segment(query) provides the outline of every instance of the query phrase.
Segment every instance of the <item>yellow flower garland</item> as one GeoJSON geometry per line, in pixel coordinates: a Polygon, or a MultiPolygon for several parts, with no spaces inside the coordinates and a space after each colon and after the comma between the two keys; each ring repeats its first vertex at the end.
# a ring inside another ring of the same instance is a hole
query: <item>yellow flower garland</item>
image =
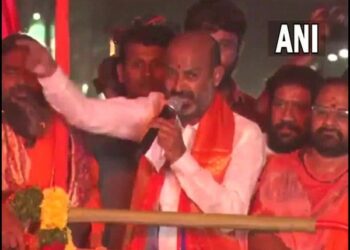
{"type": "Polygon", "coordinates": [[[40,228],[44,230],[48,230],[57,228],[63,230],[67,225],[68,216],[69,198],[65,191],[61,188],[49,188],[43,190],[43,195],[44,197],[41,204],[41,223],[40,228]]]}
{"type": "Polygon", "coordinates": [[[71,232],[69,228],[67,228],[68,217],[69,203],[69,197],[67,193],[63,189],[58,187],[48,188],[43,190],[43,199],[41,205],[40,204],[41,210],[41,218],[40,229],[45,230],[52,230],[57,228],[61,230],[67,229],[67,236],[68,242],[65,247],[65,250],[75,250],[76,248],[73,243],[71,232]]]}

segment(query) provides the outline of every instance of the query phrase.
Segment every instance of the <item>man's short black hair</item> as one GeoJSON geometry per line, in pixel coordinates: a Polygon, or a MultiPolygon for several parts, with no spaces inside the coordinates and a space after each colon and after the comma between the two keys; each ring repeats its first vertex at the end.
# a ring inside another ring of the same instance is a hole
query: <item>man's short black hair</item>
{"type": "Polygon", "coordinates": [[[306,89],[310,91],[312,102],[315,100],[319,87],[324,84],[324,80],[320,74],[314,70],[306,66],[289,65],[285,65],[280,68],[277,72],[268,79],[266,83],[266,89],[271,101],[273,98],[274,94],[277,89],[283,86],[293,84],[297,84],[302,86],[306,89]]]}
{"type": "Polygon", "coordinates": [[[27,35],[20,33],[14,33],[16,34],[12,34],[3,39],[2,40],[2,56],[11,51],[18,46],[16,43],[18,40],[26,39],[27,40],[34,40],[33,38],[27,35]]]}
{"type": "Polygon", "coordinates": [[[126,53],[126,49],[129,43],[138,43],[142,44],[146,46],[158,46],[163,48],[167,48],[170,42],[175,35],[172,29],[167,26],[163,25],[138,25],[132,27],[124,32],[121,37],[118,46],[118,56],[121,62],[125,62],[126,53]]]}
{"type": "Polygon", "coordinates": [[[186,15],[185,24],[185,31],[200,30],[207,30],[211,32],[214,32],[220,29],[237,35],[239,42],[241,42],[246,30],[247,25],[245,16],[243,12],[230,0],[201,0],[189,8],[186,15]]]}

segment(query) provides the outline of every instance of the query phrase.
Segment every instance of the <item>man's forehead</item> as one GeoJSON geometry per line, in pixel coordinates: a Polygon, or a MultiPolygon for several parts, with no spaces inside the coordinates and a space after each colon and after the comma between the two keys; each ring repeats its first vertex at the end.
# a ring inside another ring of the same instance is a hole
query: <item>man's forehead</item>
{"type": "Polygon", "coordinates": [[[282,85],[276,88],[276,89],[274,92],[274,96],[277,97],[281,98],[286,97],[293,97],[297,99],[301,99],[310,98],[311,95],[310,90],[307,89],[307,88],[300,84],[291,82],[284,85],[282,85]]]}
{"type": "Polygon", "coordinates": [[[215,31],[210,33],[210,34],[213,38],[219,42],[220,41],[226,40],[229,41],[234,41],[238,40],[238,38],[237,34],[220,29],[215,31]]]}
{"type": "Polygon", "coordinates": [[[126,47],[127,51],[139,52],[139,53],[143,52],[147,53],[164,53],[166,49],[167,48],[162,47],[158,45],[150,44],[146,44],[135,42],[130,42],[132,43],[128,43],[126,47]]]}
{"type": "Polygon", "coordinates": [[[206,60],[210,59],[211,53],[211,51],[209,47],[203,46],[199,44],[196,45],[192,43],[188,43],[184,42],[183,43],[179,43],[171,45],[167,50],[166,54],[168,59],[174,58],[187,60],[191,59],[192,60],[206,60]]]}
{"type": "Polygon", "coordinates": [[[331,85],[323,88],[319,93],[319,94],[316,99],[316,104],[326,106],[341,107],[348,108],[348,87],[344,85],[331,85]]]}
{"type": "Polygon", "coordinates": [[[210,60],[205,57],[205,55],[196,53],[188,52],[187,54],[186,52],[180,53],[175,50],[176,51],[169,51],[169,53],[167,53],[167,56],[166,60],[169,67],[178,69],[179,70],[198,70],[202,68],[206,65],[210,65],[210,60]]]}
{"type": "Polygon", "coordinates": [[[20,48],[16,48],[8,52],[4,55],[2,57],[2,63],[14,66],[23,65],[25,61],[25,57],[27,56],[27,53],[25,49],[20,48]]]}
{"type": "Polygon", "coordinates": [[[140,56],[159,57],[165,55],[166,50],[167,49],[157,45],[145,45],[141,43],[131,43],[127,45],[126,48],[125,53],[126,51],[126,57],[127,57],[134,56],[132,57],[138,56],[142,57],[140,56]]]}

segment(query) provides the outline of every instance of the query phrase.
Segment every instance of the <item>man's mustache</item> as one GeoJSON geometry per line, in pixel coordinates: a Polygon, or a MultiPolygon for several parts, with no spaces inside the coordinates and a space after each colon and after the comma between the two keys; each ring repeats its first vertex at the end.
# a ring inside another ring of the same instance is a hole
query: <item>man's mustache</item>
{"type": "Polygon", "coordinates": [[[25,138],[28,146],[32,146],[37,138],[41,136],[44,132],[44,128],[41,124],[49,119],[51,112],[50,107],[46,101],[41,91],[36,90],[28,86],[19,85],[12,88],[3,96],[2,104],[3,112],[3,118],[12,128],[15,132],[25,138]]]}
{"type": "Polygon", "coordinates": [[[170,94],[171,97],[177,97],[187,99],[194,100],[195,98],[194,94],[192,93],[194,92],[186,91],[180,91],[182,92],[176,91],[171,91],[170,94]]]}
{"type": "Polygon", "coordinates": [[[320,136],[324,136],[326,134],[335,134],[338,139],[341,140],[343,139],[343,137],[342,133],[338,130],[334,128],[320,127],[322,128],[317,129],[315,133],[315,135],[320,136]]]}
{"type": "Polygon", "coordinates": [[[285,128],[289,128],[288,129],[297,133],[301,133],[302,132],[301,128],[294,124],[294,123],[286,121],[283,121],[279,123],[274,126],[275,129],[278,130],[285,128]]]}
{"type": "Polygon", "coordinates": [[[41,105],[46,105],[48,104],[42,92],[42,91],[37,90],[23,84],[10,88],[3,98],[3,101],[8,102],[15,102],[13,103],[22,102],[27,102],[32,103],[30,102],[35,102],[41,105]]]}

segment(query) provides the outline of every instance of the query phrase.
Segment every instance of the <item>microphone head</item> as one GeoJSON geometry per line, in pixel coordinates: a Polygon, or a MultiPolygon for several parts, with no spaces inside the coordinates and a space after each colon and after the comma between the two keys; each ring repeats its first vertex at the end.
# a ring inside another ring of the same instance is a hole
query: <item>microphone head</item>
{"type": "Polygon", "coordinates": [[[180,112],[183,105],[183,101],[180,97],[176,96],[173,96],[168,99],[167,105],[171,108],[178,114],[180,112]]]}

